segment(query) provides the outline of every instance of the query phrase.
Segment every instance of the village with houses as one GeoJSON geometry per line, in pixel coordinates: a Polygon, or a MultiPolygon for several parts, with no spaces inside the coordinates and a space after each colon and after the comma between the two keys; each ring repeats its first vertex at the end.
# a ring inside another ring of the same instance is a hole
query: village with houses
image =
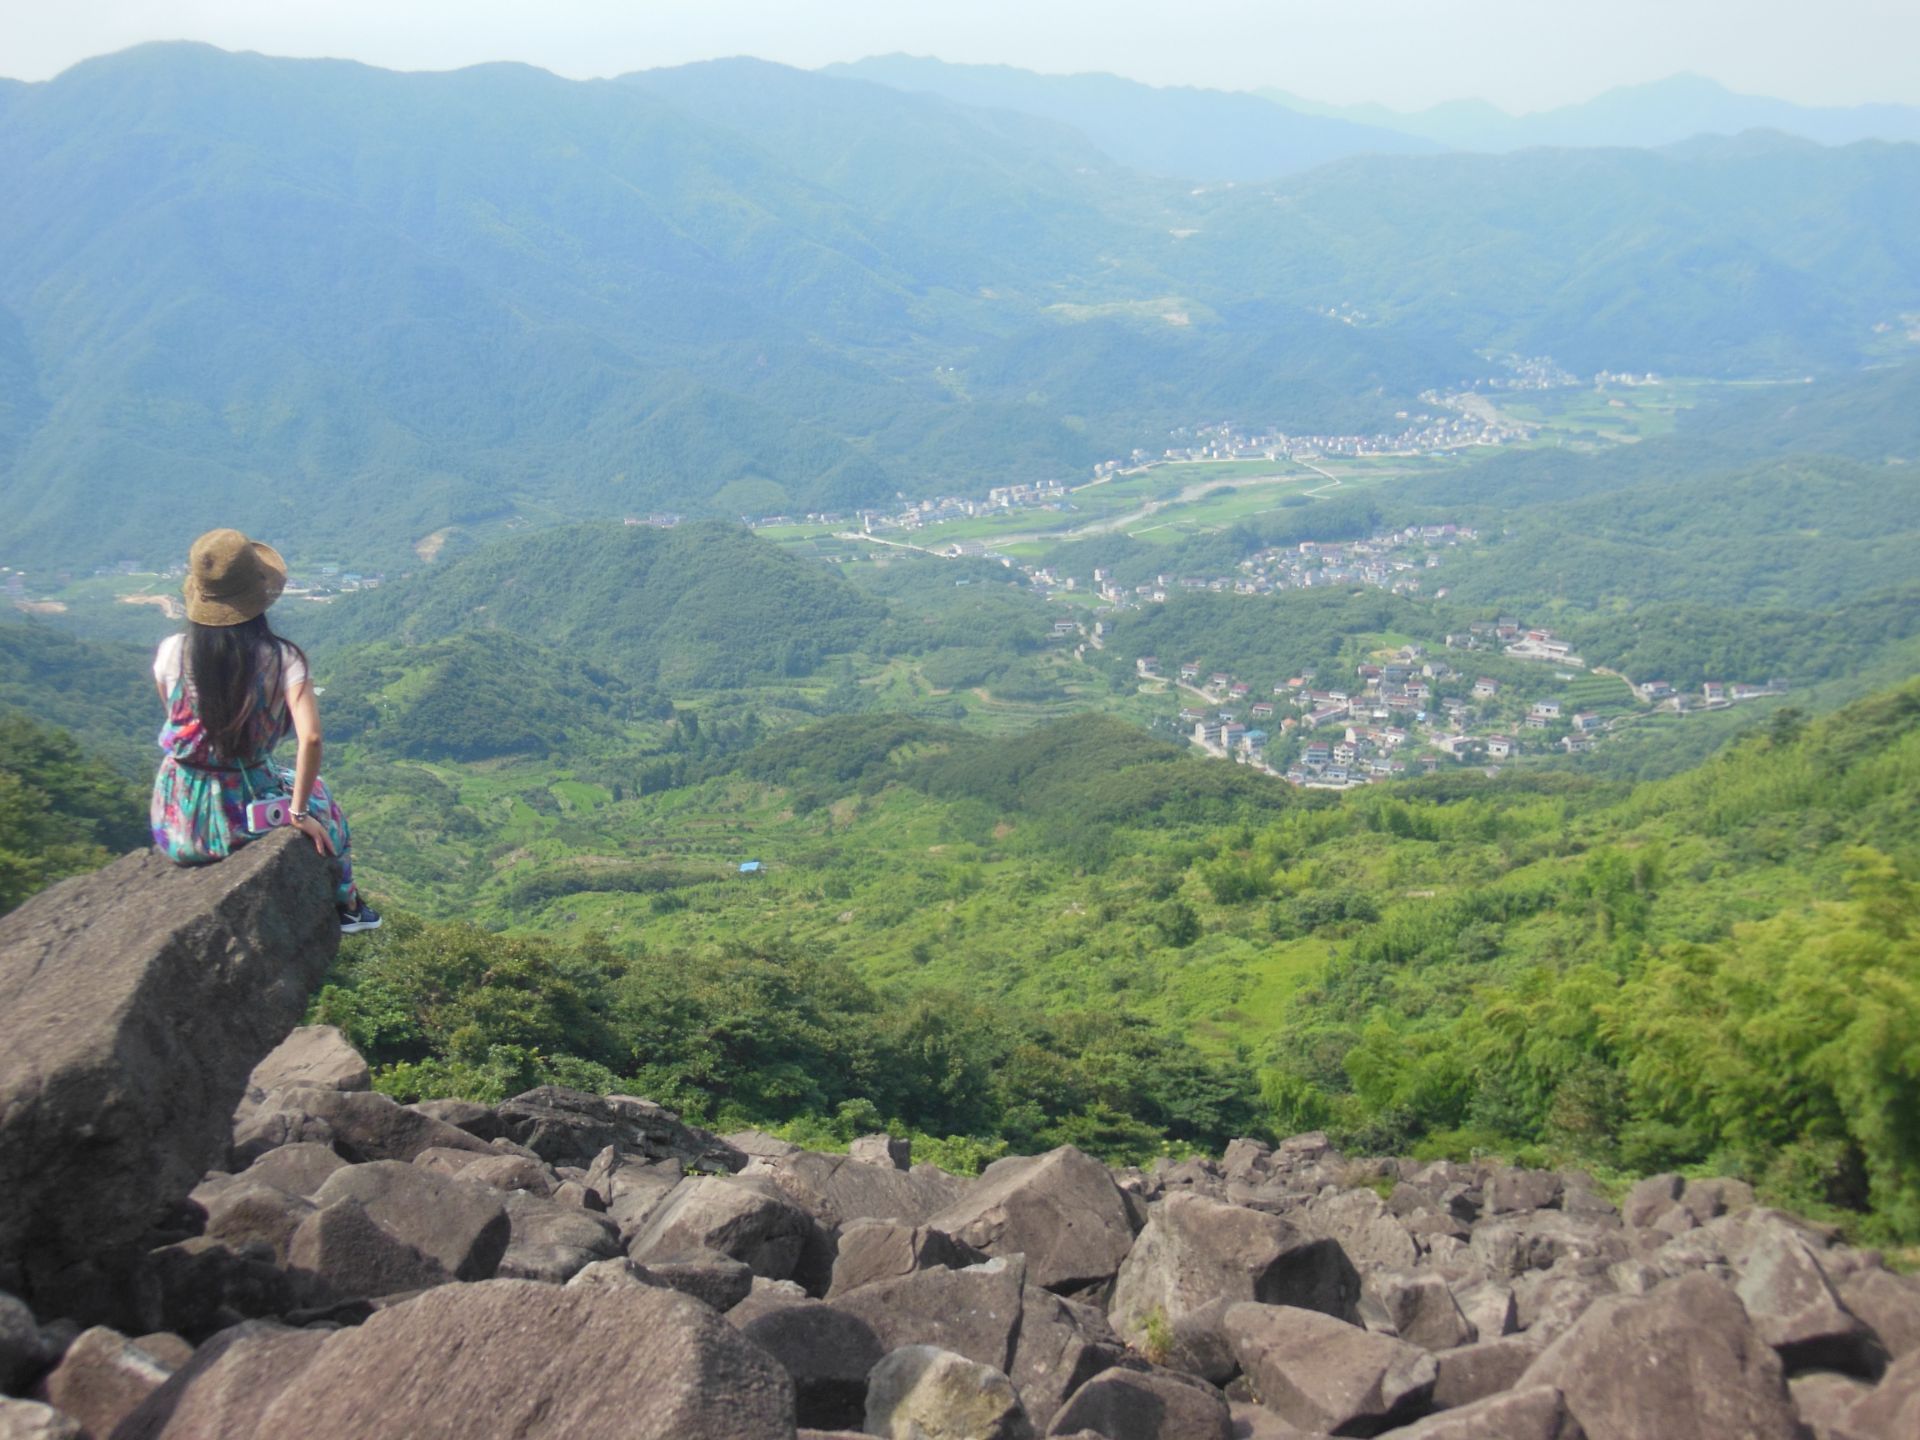
{"type": "Polygon", "coordinates": [[[1784,680],[1759,684],[1707,682],[1695,696],[1658,680],[1638,683],[1607,673],[1585,673],[1585,662],[1555,633],[1505,617],[1448,637],[1439,654],[1411,643],[1358,664],[1350,677],[1306,670],[1267,686],[1192,662],[1169,664],[1151,655],[1136,660],[1137,677],[1192,700],[1178,711],[1178,725],[1194,746],[1211,756],[1251,766],[1301,787],[1344,789],[1458,765],[1495,772],[1522,755],[1585,754],[1628,715],[1715,710],[1786,691],[1784,680]],[[1564,693],[1541,696],[1540,687],[1482,675],[1463,654],[1476,651],[1552,666],[1550,681],[1564,693]]]}

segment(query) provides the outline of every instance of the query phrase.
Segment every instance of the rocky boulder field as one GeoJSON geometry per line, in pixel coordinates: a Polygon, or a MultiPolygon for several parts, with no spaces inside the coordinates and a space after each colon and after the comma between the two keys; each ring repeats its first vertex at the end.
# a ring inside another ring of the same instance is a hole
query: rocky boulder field
{"type": "Polygon", "coordinates": [[[905,1440],[1217,1440],[1386,1435],[1412,1440],[1907,1440],[1920,1438],[1920,1285],[1818,1226],[1760,1205],[1740,1181],[1652,1177],[1614,1204],[1581,1174],[1341,1156],[1319,1135],[1233,1143],[1222,1157],[1115,1170],[1072,1148],[998,1161],[975,1179],[912,1163],[905,1142],[877,1135],[824,1155],[754,1132],[717,1137],[644,1099],[541,1088],[493,1107],[449,1100],[404,1106],[369,1089],[368,1067],[333,1029],[287,1029],[326,958],[324,871],[299,847],[266,843],[209,872],[172,872],[132,859],[49,892],[0,922],[0,995],[28,1025],[0,1073],[0,1209],[0,1440],[421,1440],[499,1436],[527,1440],[749,1440],[865,1434],[905,1440]]]}

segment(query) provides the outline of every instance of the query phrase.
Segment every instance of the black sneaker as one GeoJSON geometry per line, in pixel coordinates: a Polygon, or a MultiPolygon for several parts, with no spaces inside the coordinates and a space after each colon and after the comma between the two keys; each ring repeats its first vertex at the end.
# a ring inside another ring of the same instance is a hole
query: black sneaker
{"type": "Polygon", "coordinates": [[[355,908],[350,910],[344,907],[338,907],[341,934],[350,934],[377,929],[382,925],[381,917],[361,898],[355,908]]]}

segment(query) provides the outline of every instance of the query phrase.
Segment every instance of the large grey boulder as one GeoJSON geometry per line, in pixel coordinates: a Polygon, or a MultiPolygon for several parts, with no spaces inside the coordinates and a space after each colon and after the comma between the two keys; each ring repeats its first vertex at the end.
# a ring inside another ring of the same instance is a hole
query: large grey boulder
{"type": "Polygon", "coordinates": [[[1848,1430],[1865,1440],[1909,1440],[1920,1432],[1920,1351],[1907,1355],[1890,1367],[1874,1390],[1851,1407],[1845,1416],[1848,1430]]]}
{"type": "Polygon", "coordinates": [[[0,1440],[89,1440],[78,1421],[52,1407],[36,1401],[0,1397],[0,1440]]]}
{"type": "Polygon", "coordinates": [[[556,1086],[543,1086],[514,1097],[495,1108],[494,1114],[503,1136],[527,1148],[551,1165],[587,1168],[608,1146],[627,1159],[648,1161],[677,1160],[689,1169],[717,1173],[738,1172],[748,1161],[745,1154],[713,1134],[684,1124],[675,1112],[644,1098],[625,1096],[597,1096],[556,1086]]]}
{"type": "Polygon", "coordinates": [[[294,1086],[272,1092],[233,1132],[232,1157],[235,1166],[246,1168],[274,1149],[297,1143],[324,1143],[354,1164],[382,1161],[411,1162],[425,1151],[436,1148],[471,1151],[479,1155],[497,1154],[487,1143],[458,1128],[376,1092],[349,1092],[318,1086],[294,1086]]]}
{"type": "Polygon", "coordinates": [[[686,1178],[684,1166],[676,1160],[652,1161],[630,1158],[609,1145],[598,1154],[587,1170],[585,1185],[599,1198],[606,1214],[619,1228],[624,1241],[631,1241],[667,1196],[686,1178]]]}
{"type": "Polygon", "coordinates": [[[1477,1330],[1464,1314],[1444,1279],[1430,1271],[1377,1271],[1365,1280],[1364,1291],[1388,1318],[1397,1337],[1425,1349],[1439,1351],[1466,1344],[1477,1338],[1477,1330]]]}
{"type": "Polygon", "coordinates": [[[1386,1336],[1374,1334],[1325,1314],[1290,1306],[1240,1303],[1227,1310],[1222,1327],[1259,1401],[1299,1428],[1337,1435],[1375,1435],[1415,1416],[1429,1401],[1437,1376],[1436,1360],[1429,1353],[1386,1336]]]}
{"type": "Polygon", "coordinates": [[[1529,1336],[1506,1336],[1466,1345],[1436,1354],[1437,1376],[1431,1403],[1437,1408],[1463,1407],[1483,1398],[1515,1387],[1542,1351],[1545,1345],[1529,1336]]]}
{"type": "Polygon", "coordinates": [[[303,837],[291,833],[257,842],[217,865],[185,870],[152,852],[126,857],[96,873],[64,881],[0,919],[0,1014],[6,1017],[7,1042],[0,1054],[0,1275],[21,1266],[38,1275],[140,1237],[164,1209],[183,1200],[208,1170],[224,1163],[233,1113],[253,1068],[291,1029],[339,946],[329,867],[303,837]]]}
{"type": "Polygon", "coordinates": [[[1122,1364],[1137,1364],[1114,1334],[1101,1309],[1030,1285],[1023,1291],[1021,1315],[1009,1375],[1036,1430],[1046,1430],[1064,1401],[1095,1375],[1122,1364]]]}
{"type": "Polygon", "coordinates": [[[783,1440],[794,1434],[793,1384],[778,1364],[696,1300],[647,1286],[577,1289],[525,1281],[497,1280],[441,1288],[376,1313],[359,1327],[335,1332],[263,1412],[252,1431],[223,1436],[221,1440],[272,1440],[295,1435],[327,1436],[329,1440],[468,1440],[475,1435],[512,1435],[527,1440],[783,1440]]]}
{"type": "Polygon", "coordinates": [[[516,1278],[564,1283],[588,1265],[621,1255],[618,1227],[599,1214],[523,1191],[511,1191],[503,1197],[510,1228],[509,1242],[493,1273],[502,1278],[516,1278]]]}
{"type": "Polygon", "coordinates": [[[1874,1330],[1891,1358],[1898,1359],[1920,1349],[1920,1281],[1875,1267],[1863,1269],[1842,1279],[1838,1287],[1840,1297],[1848,1309],[1874,1330]]]}
{"type": "Polygon", "coordinates": [[[278,1148],[263,1155],[233,1180],[242,1182],[267,1185],[291,1195],[311,1198],[332,1174],[349,1164],[329,1146],[307,1141],[278,1148]]]}
{"type": "Polygon", "coordinates": [[[1227,1307],[1245,1301],[1298,1306],[1349,1319],[1355,1317],[1361,1279],[1336,1241],[1307,1234],[1280,1217],[1177,1191],[1159,1204],[1119,1271],[1108,1313],[1119,1336],[1151,1358],[1219,1382],[1230,1378],[1238,1364],[1221,1326],[1227,1307]]]}
{"type": "Polygon", "coordinates": [[[1047,1434],[1060,1437],[1088,1431],[1110,1440],[1233,1440],[1233,1422],[1226,1397],[1212,1386],[1167,1372],[1112,1368],[1097,1374],[1075,1391],[1053,1418],[1047,1434]]]}
{"type": "Polygon", "coordinates": [[[915,1345],[892,1351],[874,1369],[869,1379],[865,1432],[892,1440],[1032,1440],[1034,1432],[1006,1375],[991,1367],[933,1346],[915,1345]]]}
{"type": "Polygon", "coordinates": [[[299,1086],[360,1092],[371,1088],[370,1067],[337,1027],[326,1025],[299,1026],[255,1066],[248,1079],[245,1094],[233,1120],[237,1127],[263,1103],[272,1091],[299,1086]]]}
{"type": "Polygon", "coordinates": [[[238,1440],[258,1434],[260,1417],[281,1391],[316,1357],[328,1335],[323,1331],[291,1329],[269,1321],[249,1321],[212,1335],[180,1368],[112,1433],[112,1440],[238,1440]]]}
{"type": "Polygon", "coordinates": [[[1749,1254],[1736,1290],[1758,1331],[1779,1354],[1789,1373],[1812,1369],[1830,1369],[1876,1378],[1885,1368],[1888,1357],[1878,1337],[1847,1308],[1829,1282],[1813,1248],[1792,1232],[1776,1232],[1765,1237],[1749,1254]]]}
{"type": "Polygon", "coordinates": [[[828,1296],[833,1299],[865,1284],[898,1277],[932,1268],[963,1268],[989,1258],[985,1254],[930,1226],[916,1226],[893,1221],[863,1219],[846,1226],[839,1238],[828,1296]]]}
{"type": "Polygon", "coordinates": [[[965,1270],[932,1269],[863,1286],[829,1302],[833,1308],[856,1317],[870,1326],[886,1352],[917,1344],[949,1350],[1005,1374],[1012,1369],[1016,1337],[1021,1323],[1024,1284],[1019,1265],[996,1260],[965,1270]]]}
{"type": "Polygon", "coordinates": [[[1112,1279],[1133,1244],[1135,1229],[1128,1207],[1106,1166],[1069,1145],[1038,1156],[1005,1158],[992,1163],[960,1199],[931,1218],[928,1225],[990,1255],[1025,1254],[1030,1283],[1068,1294],[1112,1279]]]}
{"type": "Polygon", "coordinates": [[[1735,1292],[1709,1275],[1691,1274],[1661,1286],[1643,1300],[1612,1296],[1599,1300],[1525,1372],[1523,1384],[1557,1386],[1590,1440],[1720,1440],[1737,1435],[1746,1440],[1800,1440],[1801,1432],[1778,1356],[1754,1327],[1735,1292]]]}
{"type": "Polygon", "coordinates": [[[973,1183],[929,1165],[914,1166],[909,1172],[858,1161],[846,1156],[804,1151],[771,1159],[766,1172],[774,1187],[832,1232],[859,1218],[886,1219],[912,1225],[925,1224],[955,1201],[973,1183]]]}
{"type": "Polygon", "coordinates": [[[779,1361],[795,1382],[797,1419],[801,1424],[822,1429],[857,1427],[865,1415],[870,1373],[886,1353],[868,1323],[820,1301],[788,1296],[781,1303],[768,1304],[752,1317],[728,1316],[741,1334],[779,1361]]]}
{"type": "Polygon", "coordinates": [[[478,1280],[492,1276],[510,1240],[511,1226],[499,1193],[398,1162],[385,1161],[347,1167],[328,1177],[314,1197],[314,1204],[322,1209],[345,1200],[359,1204],[375,1222],[437,1264],[451,1280],[478,1280]]]}
{"type": "Polygon", "coordinates": [[[1487,1397],[1458,1409],[1447,1411],[1391,1432],[1391,1440],[1587,1440],[1579,1424],[1567,1410],[1563,1396],[1551,1386],[1533,1386],[1487,1397]]]}
{"type": "Polygon", "coordinates": [[[95,1437],[112,1436],[116,1426],[168,1380],[174,1369],[114,1330],[96,1326],[82,1333],[68,1349],[57,1367],[42,1381],[39,1397],[78,1422],[86,1432],[95,1437]]]}
{"type": "Polygon", "coordinates": [[[710,1176],[685,1179],[652,1214],[628,1245],[628,1254],[638,1262],[668,1258],[693,1249],[711,1250],[744,1262],[754,1273],[772,1279],[791,1279],[815,1237],[814,1220],[796,1206],[742,1183],[710,1176]]]}

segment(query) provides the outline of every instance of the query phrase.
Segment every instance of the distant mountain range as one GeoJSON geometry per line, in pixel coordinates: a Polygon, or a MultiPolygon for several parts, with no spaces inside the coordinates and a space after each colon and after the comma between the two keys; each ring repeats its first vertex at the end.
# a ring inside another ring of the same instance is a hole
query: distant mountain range
{"type": "Polygon", "coordinates": [[[1753,129],[1773,130],[1832,146],[1864,141],[1920,142],[1920,107],[1884,104],[1843,107],[1810,107],[1768,97],[1739,94],[1699,74],[1678,74],[1659,81],[1611,89],[1588,101],[1516,117],[1482,100],[1458,100],[1416,112],[1398,112],[1379,105],[1336,106],[1317,103],[1278,89],[1256,93],[1296,112],[1355,123],[1426,139],[1452,148],[1499,152],[1529,147],[1662,146],[1703,135],[1734,135],[1753,129]]]}
{"type": "MultiPolygon", "coordinates": [[[[1920,304],[1920,146],[1827,147],[1768,133],[1640,150],[1356,154],[1260,184],[1206,185],[1141,172],[1068,123],[857,79],[736,60],[584,83],[510,64],[428,75],[159,44],[88,62],[47,83],[0,85],[0,564],[44,566],[175,560],[199,530],[231,523],[355,569],[395,571],[493,530],[664,510],[721,517],[855,506],[1086,472],[1095,460],[1164,447],[1169,429],[1228,418],[1300,433],[1380,430],[1423,391],[1492,372],[1491,353],[1550,354],[1567,366],[1746,376],[1849,366],[1897,348],[1920,304]]],[[[1243,95],[1219,116],[1219,143],[1279,155],[1281,107],[1243,95]]],[[[1206,94],[1121,87],[1132,102],[1213,107],[1206,94]]]]}
{"type": "Polygon", "coordinates": [[[1007,66],[952,64],[933,59],[891,54],[828,67],[825,73],[863,79],[968,105],[1038,117],[1072,127],[1118,164],[1151,174],[1207,181],[1268,179],[1304,171],[1338,159],[1364,154],[1422,154],[1444,149],[1448,142],[1355,117],[1275,104],[1251,94],[1185,87],[1156,87],[1106,74],[1044,75],[1007,66]]]}
{"type": "Polygon", "coordinates": [[[1867,140],[1920,142],[1920,106],[1808,107],[1766,97],[1740,95],[1705,77],[1685,73],[1647,84],[1619,87],[1585,102],[1516,117],[1483,100],[1458,100],[1410,113],[1377,104],[1329,105],[1275,88],[1249,93],[1179,87],[1156,87],[1104,74],[1047,75],[1004,66],[952,64],[929,58],[889,55],[827,67],[827,73],[856,77],[969,105],[1041,118],[1073,128],[1115,162],[1146,173],[1203,181],[1277,179],[1352,155],[1429,154],[1441,149],[1502,153],[1530,147],[1660,147],[1703,136],[1770,130],[1831,146],[1867,140]]]}

